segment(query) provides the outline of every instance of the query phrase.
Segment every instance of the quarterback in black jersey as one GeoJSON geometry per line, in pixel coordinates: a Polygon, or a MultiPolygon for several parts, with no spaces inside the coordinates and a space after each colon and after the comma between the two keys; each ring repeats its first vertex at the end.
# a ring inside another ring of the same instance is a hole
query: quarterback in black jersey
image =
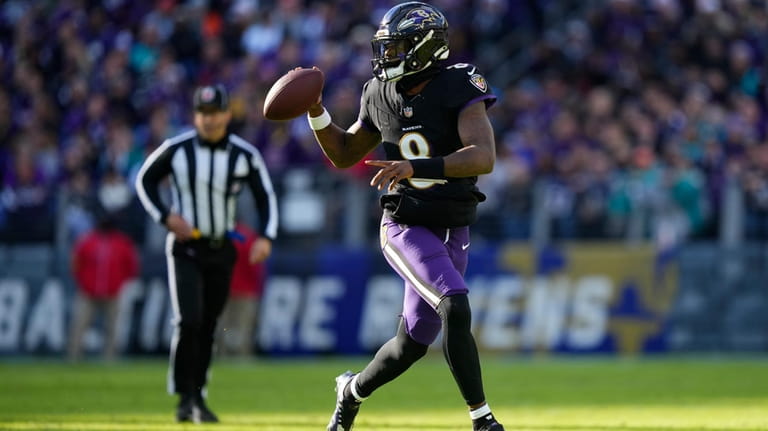
{"type": "Polygon", "coordinates": [[[336,378],[336,407],[327,427],[328,431],[350,431],[362,402],[378,388],[400,375],[427,352],[428,347],[442,330],[444,354],[461,393],[468,405],[474,431],[504,431],[503,426],[497,422],[485,398],[477,349],[471,331],[471,314],[464,277],[470,244],[469,226],[476,218],[476,206],[486,198],[476,187],[477,176],[491,172],[495,161],[495,142],[486,110],[496,99],[483,76],[470,64],[444,65],[449,54],[446,17],[433,6],[418,2],[398,4],[385,14],[372,40],[374,77],[364,85],[358,121],[345,130],[336,125],[320,102],[309,108],[308,119],[317,140],[325,154],[336,167],[347,168],[359,162],[380,143],[384,146],[387,160],[372,160],[365,163],[379,168],[369,184],[388,193],[381,197],[383,212],[380,237],[383,254],[391,266],[404,279],[405,291],[402,318],[397,334],[380,348],[371,362],[359,373],[346,372],[336,378]]]}
{"type": "MultiPolygon", "coordinates": [[[[479,171],[470,176],[446,175],[443,158],[466,148],[458,125],[460,113],[466,108],[481,112],[474,114],[482,117],[479,126],[489,125],[484,109],[496,100],[483,76],[479,74],[474,66],[467,64],[454,64],[439,71],[414,94],[398,91],[398,82],[384,82],[374,79],[365,84],[361,104],[360,122],[367,130],[379,132],[388,160],[407,160],[414,172],[406,179],[387,177],[399,171],[400,166],[385,162],[370,163],[384,168],[374,181],[382,188],[388,181],[393,195],[382,197],[382,205],[386,215],[392,220],[403,224],[453,228],[467,226],[474,222],[477,203],[486,199],[476,188],[477,175],[491,171],[479,171]],[[423,167],[417,163],[426,163],[423,167]]],[[[493,163],[493,148],[478,156],[490,157],[489,161],[483,160],[482,167],[493,163]]],[[[480,131],[464,130],[466,134],[480,131]]]]}

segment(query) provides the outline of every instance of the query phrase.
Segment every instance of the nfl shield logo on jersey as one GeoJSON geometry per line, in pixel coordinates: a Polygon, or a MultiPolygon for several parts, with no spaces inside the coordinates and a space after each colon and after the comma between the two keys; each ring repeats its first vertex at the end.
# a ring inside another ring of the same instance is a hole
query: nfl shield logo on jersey
{"type": "Polygon", "coordinates": [[[474,74],[470,76],[470,83],[483,92],[486,92],[488,87],[487,83],[483,76],[479,74],[474,74]]]}
{"type": "Polygon", "coordinates": [[[403,108],[403,115],[407,118],[411,118],[413,115],[413,108],[409,106],[403,108]]]}

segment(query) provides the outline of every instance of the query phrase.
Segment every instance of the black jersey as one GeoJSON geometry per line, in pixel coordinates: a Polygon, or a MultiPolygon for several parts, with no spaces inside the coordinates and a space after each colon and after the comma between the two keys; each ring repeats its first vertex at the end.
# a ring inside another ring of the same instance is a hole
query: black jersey
{"type": "MultiPolygon", "coordinates": [[[[398,92],[394,82],[382,82],[373,78],[364,85],[359,119],[364,126],[381,134],[383,146],[388,160],[416,159],[445,156],[463,148],[458,131],[458,117],[461,110],[473,103],[483,101],[487,108],[497,100],[484,77],[470,64],[460,63],[443,68],[417,95],[409,96],[398,92]]],[[[454,178],[452,177],[423,179],[411,178],[401,181],[393,194],[383,196],[381,200],[383,209],[393,220],[403,223],[442,227],[455,227],[470,225],[475,220],[477,203],[486,199],[476,186],[477,177],[454,178]]]]}

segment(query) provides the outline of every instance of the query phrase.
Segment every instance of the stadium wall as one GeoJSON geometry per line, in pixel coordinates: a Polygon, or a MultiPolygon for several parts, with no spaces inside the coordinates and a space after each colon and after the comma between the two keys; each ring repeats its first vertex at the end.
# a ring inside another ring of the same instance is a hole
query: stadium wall
{"type": "MultiPolygon", "coordinates": [[[[765,246],[755,246],[727,252],[710,243],[662,253],[647,245],[576,243],[536,250],[522,244],[473,245],[467,277],[471,292],[474,330],[479,347],[485,351],[562,354],[603,353],[631,355],[684,351],[768,351],[768,300],[765,246]]],[[[395,332],[402,299],[402,283],[388,267],[378,251],[329,246],[310,251],[278,251],[270,261],[269,278],[261,304],[260,322],[254,338],[254,350],[265,355],[359,354],[374,351],[395,332]]],[[[0,255],[0,355],[62,355],[65,349],[74,287],[65,267],[39,248],[33,251],[7,248],[0,255]],[[35,262],[35,255],[49,257],[45,262],[35,262]]],[[[172,332],[170,307],[162,257],[145,254],[142,278],[128,284],[120,297],[120,343],[126,355],[166,354],[172,332]]],[[[86,351],[97,352],[102,344],[97,324],[86,336],[86,351]]]]}

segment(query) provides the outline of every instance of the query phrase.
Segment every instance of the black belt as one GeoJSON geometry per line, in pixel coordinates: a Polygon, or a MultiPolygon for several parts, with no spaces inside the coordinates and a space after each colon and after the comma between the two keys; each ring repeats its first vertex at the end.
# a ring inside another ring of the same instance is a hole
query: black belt
{"type": "Polygon", "coordinates": [[[229,238],[223,237],[216,238],[214,237],[207,237],[203,236],[194,240],[200,244],[208,246],[209,248],[216,249],[223,247],[227,242],[229,238]]]}

